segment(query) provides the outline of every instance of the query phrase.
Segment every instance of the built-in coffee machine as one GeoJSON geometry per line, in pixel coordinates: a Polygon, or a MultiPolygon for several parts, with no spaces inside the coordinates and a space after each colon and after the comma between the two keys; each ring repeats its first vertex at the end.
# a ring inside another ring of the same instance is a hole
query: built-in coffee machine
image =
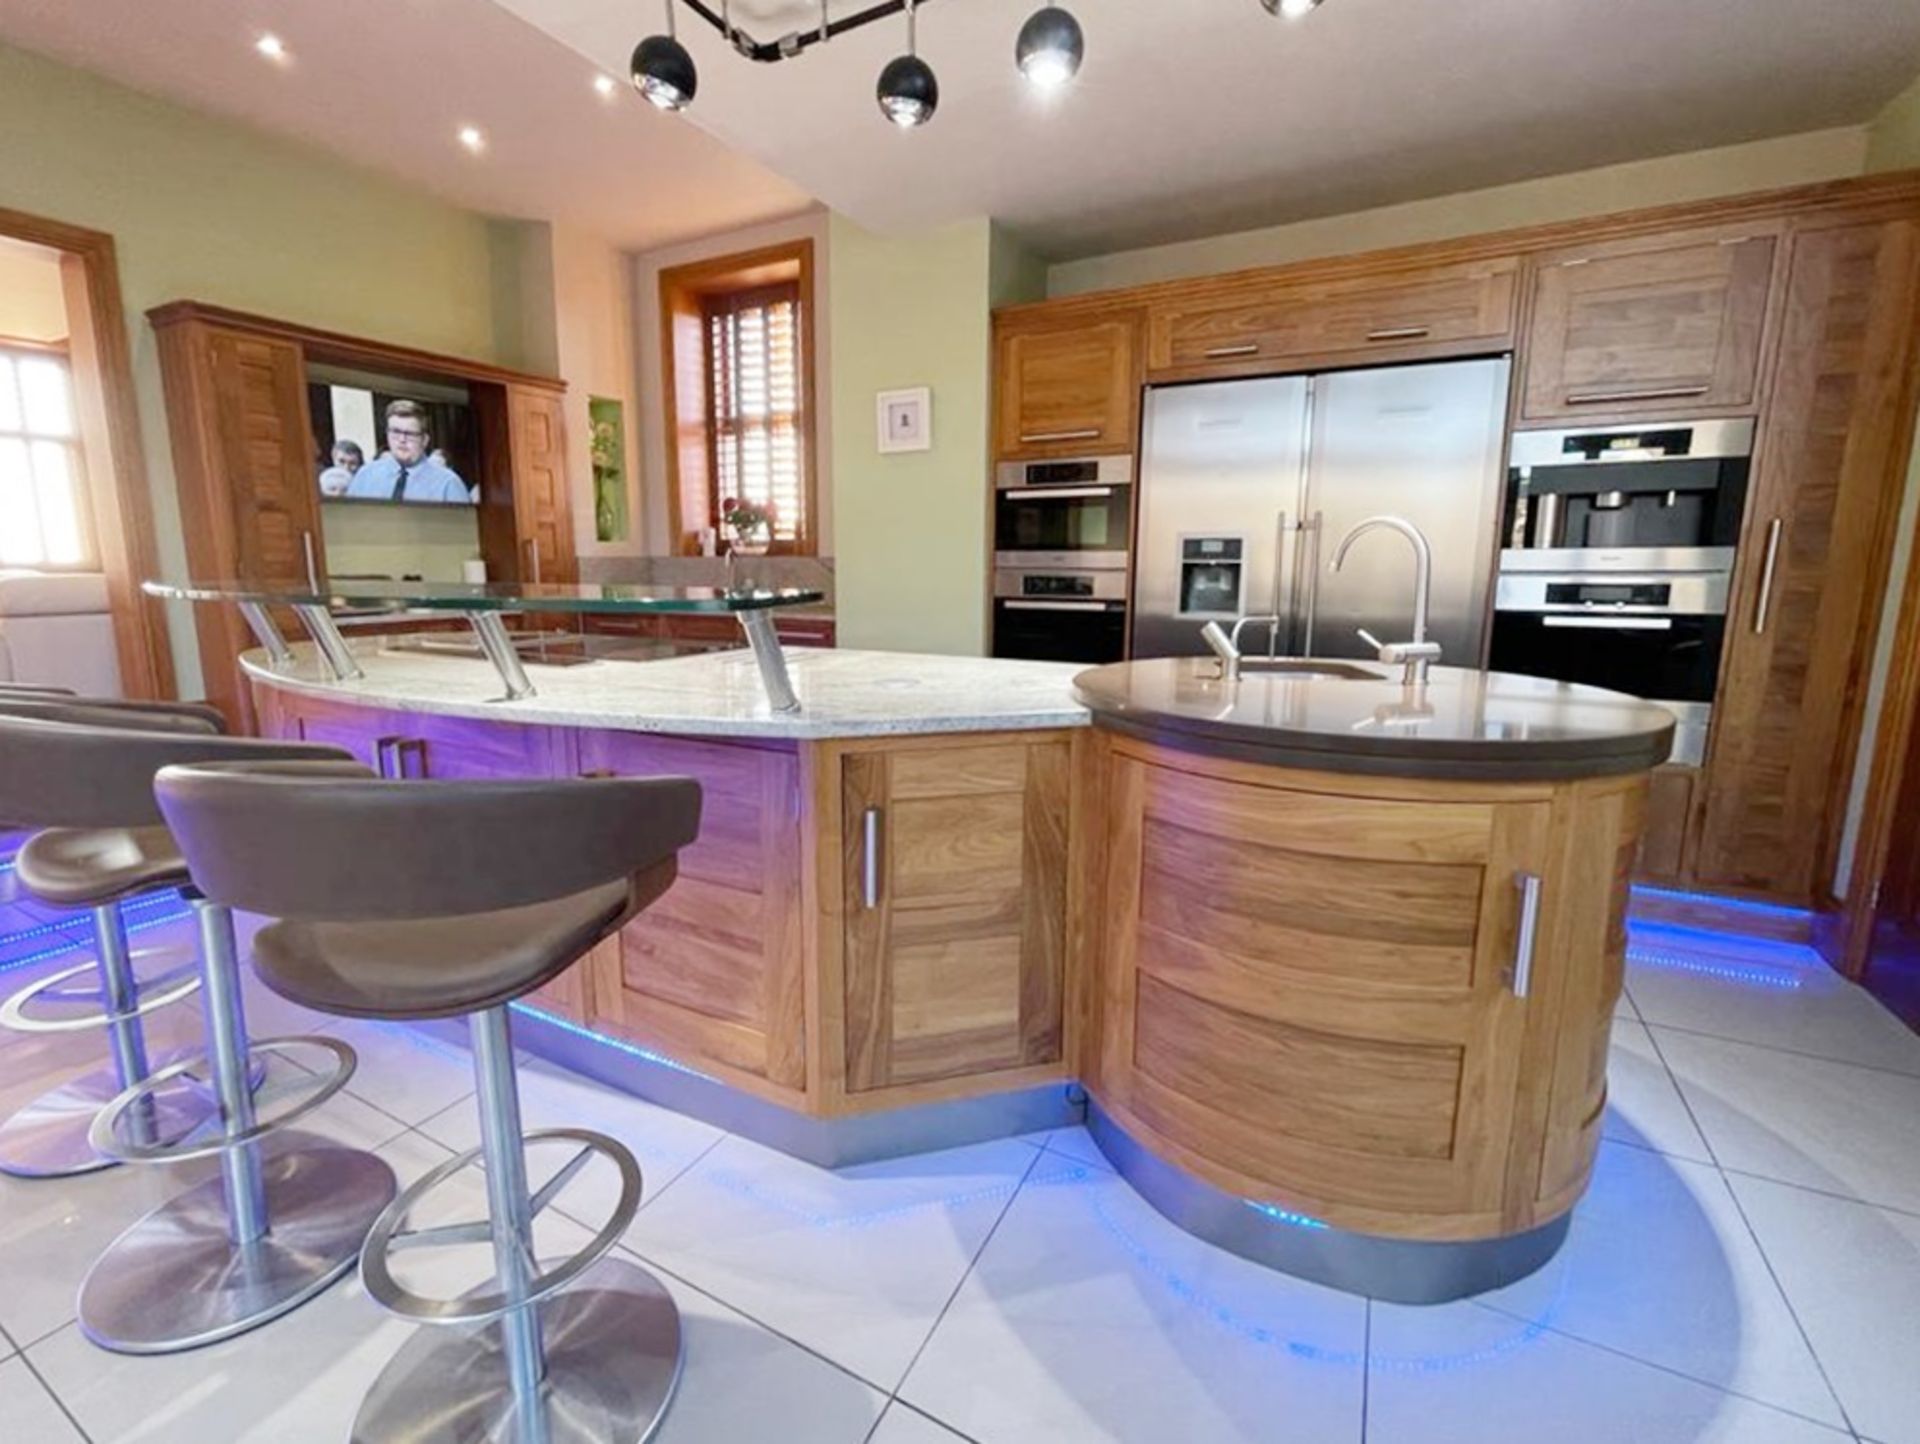
{"type": "Polygon", "coordinates": [[[1724,640],[1734,562],[1748,486],[1755,423],[1739,419],[1665,423],[1656,426],[1521,432],[1513,437],[1490,664],[1496,670],[1592,684],[1662,702],[1680,718],[1672,761],[1702,761],[1724,640]]]}

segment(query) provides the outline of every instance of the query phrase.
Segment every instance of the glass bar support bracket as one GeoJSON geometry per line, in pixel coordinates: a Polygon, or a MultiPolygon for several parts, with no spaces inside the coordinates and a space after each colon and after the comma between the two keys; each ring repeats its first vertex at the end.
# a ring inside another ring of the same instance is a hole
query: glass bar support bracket
{"type": "Polygon", "coordinates": [[[764,610],[750,610],[739,613],[741,624],[757,664],[762,682],[773,710],[777,713],[789,714],[801,711],[801,704],[793,690],[783,647],[776,630],[771,612],[764,610]]]}
{"type": "Polygon", "coordinates": [[[497,611],[473,611],[466,614],[480,647],[499,675],[506,689],[505,696],[498,700],[517,701],[536,696],[536,689],[523,667],[517,650],[497,611]]]}
{"type": "Polygon", "coordinates": [[[294,610],[316,645],[330,673],[335,680],[356,680],[365,676],[327,606],[314,604],[295,604],[294,610]]]}

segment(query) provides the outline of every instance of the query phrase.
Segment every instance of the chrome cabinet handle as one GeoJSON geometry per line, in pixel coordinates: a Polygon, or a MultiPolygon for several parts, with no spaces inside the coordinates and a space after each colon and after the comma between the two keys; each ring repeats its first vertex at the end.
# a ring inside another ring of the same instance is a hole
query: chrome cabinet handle
{"type": "Polygon", "coordinates": [[[868,807],[863,811],[862,825],[863,833],[862,856],[862,901],[865,909],[871,910],[879,906],[880,884],[880,824],[881,810],[877,807],[868,807]]]}
{"type": "Polygon", "coordinates": [[[526,543],[530,562],[530,580],[535,584],[540,584],[541,576],[539,545],[537,538],[529,538],[526,543]]]}
{"type": "Polygon", "coordinates": [[[1782,518],[1776,517],[1769,524],[1768,539],[1753,625],[1753,632],[1756,636],[1764,634],[1768,623],[1773,586],[1784,522],[1782,518]]]}
{"type": "Polygon", "coordinates": [[[375,738],[373,745],[376,775],[384,779],[395,779],[400,775],[397,759],[397,750],[402,740],[398,735],[375,738]]]}
{"type": "Polygon", "coordinates": [[[1542,880],[1537,874],[1521,873],[1515,879],[1520,895],[1520,909],[1515,950],[1510,979],[1510,988],[1514,997],[1523,999],[1529,996],[1541,906],[1542,880]]]}
{"type": "Polygon", "coordinates": [[[1711,388],[1709,384],[1601,392],[1570,393],[1565,398],[1565,404],[1575,406],[1696,398],[1708,394],[1711,388]]]}
{"type": "Polygon", "coordinates": [[[310,591],[315,593],[319,592],[319,587],[315,549],[311,531],[303,531],[301,535],[308,586],[310,591]]]}
{"type": "Polygon", "coordinates": [[[1099,428],[1082,429],[1047,432],[1023,432],[1020,436],[1021,443],[1045,443],[1096,439],[1102,434],[1099,428]]]}
{"type": "Polygon", "coordinates": [[[1115,488],[1110,486],[1071,487],[1015,486],[1000,489],[1003,500],[1021,497],[1033,497],[1045,499],[1087,499],[1113,496],[1115,488]]]}
{"type": "Polygon", "coordinates": [[[428,751],[426,738],[406,738],[398,741],[395,752],[397,766],[396,775],[400,780],[428,777],[428,751]],[[417,759],[417,770],[409,774],[406,760],[409,754],[417,759]]]}
{"type": "Polygon", "coordinates": [[[1257,355],[1261,349],[1260,343],[1243,343],[1209,348],[1204,353],[1205,359],[1222,359],[1257,355]]]}
{"type": "Polygon", "coordinates": [[[1104,612],[1109,610],[1109,602],[1100,600],[1079,601],[1075,600],[1030,600],[1002,599],[1000,604],[1008,611],[1069,612],[1104,612]]]}
{"type": "Polygon", "coordinates": [[[1371,342],[1381,342],[1395,340],[1408,340],[1425,338],[1431,334],[1431,327],[1423,324],[1379,329],[1368,333],[1366,339],[1371,342]]]}

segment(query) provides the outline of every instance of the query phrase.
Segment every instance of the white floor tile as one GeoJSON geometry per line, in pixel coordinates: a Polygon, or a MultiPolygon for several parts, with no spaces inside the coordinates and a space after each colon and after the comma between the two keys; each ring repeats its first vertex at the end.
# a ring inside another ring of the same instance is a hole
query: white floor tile
{"type": "Polygon", "coordinates": [[[1055,1130],[1047,1138],[1047,1148],[1051,1153],[1110,1172],[1114,1171],[1112,1164],[1101,1151],[1088,1129],[1080,1124],[1055,1130]]]}
{"type": "Polygon", "coordinates": [[[1012,1139],[834,1171],[820,1169],[739,1138],[729,1136],[640,1214],[628,1236],[629,1246],[715,1296],[877,1384],[890,1387],[900,1378],[1028,1169],[1047,1157],[1012,1139]]]}
{"type": "Polygon", "coordinates": [[[1584,1343],[1563,1337],[1468,1302],[1429,1308],[1373,1305],[1368,1388],[1367,1444],[1698,1444],[1840,1444],[1846,1434],[1584,1343]]]}
{"type": "Polygon", "coordinates": [[[358,1065],[347,1090],[408,1125],[418,1125],[474,1093],[472,1057],[464,1046],[404,1023],[334,1018],[323,1031],[354,1048],[358,1065]]]}
{"type": "Polygon", "coordinates": [[[965,1444],[965,1437],[896,1401],[888,1410],[870,1439],[869,1444],[965,1444]]]}
{"type": "Polygon", "coordinates": [[[1115,1175],[1080,1165],[1044,1162],[1021,1191],[901,1388],[902,1398],[985,1444],[1071,1444],[1075,1441],[1205,1441],[1209,1444],[1290,1440],[1351,1444],[1360,1438],[1365,1301],[1291,1279],[1203,1244],[1167,1222],[1115,1175]]]}
{"type": "Polygon", "coordinates": [[[1836,1060],[1920,1075],[1920,1039],[1863,989],[1845,980],[1809,949],[1765,950],[1757,943],[1750,952],[1702,953],[1702,968],[1748,969],[1764,981],[1742,981],[1712,972],[1653,966],[1630,966],[1634,1001],[1643,1021],[1836,1060]]]}
{"type": "Polygon", "coordinates": [[[1720,1172],[1711,1167],[1610,1143],[1603,1145],[1591,1189],[1576,1211],[1573,1228],[1560,1254],[1532,1277],[1481,1298],[1480,1302],[1724,1389],[1841,1427],[1845,1421],[1720,1172]]]}
{"type": "Polygon", "coordinates": [[[1844,1194],[1875,1203],[1920,1212],[1920,1079],[1658,1028],[1653,1033],[1721,1167],[1844,1194]]]}
{"type": "MultiPolygon", "coordinates": [[[[607,1133],[633,1151],[642,1171],[642,1202],[644,1207],[724,1135],[716,1127],[616,1091],[553,1064],[522,1054],[517,1063],[523,1125],[527,1131],[565,1126],[607,1133]]],[[[595,1229],[610,1215],[618,1200],[618,1175],[612,1167],[594,1163],[562,1191],[556,1205],[595,1229]]],[[[429,1119],[420,1130],[457,1152],[479,1146],[479,1114],[470,1096],[429,1119]]],[[[566,1157],[559,1144],[533,1150],[534,1185],[566,1157]]]]}
{"type": "Polygon", "coordinates": [[[1711,1163],[1711,1155],[1644,1025],[1632,1019],[1617,1017],[1613,1025],[1608,1072],[1608,1108],[1603,1123],[1603,1137],[1691,1160],[1711,1163]]]}
{"type": "Polygon", "coordinates": [[[1737,1177],[1730,1181],[1857,1430],[1882,1444],[1920,1444],[1920,1384],[1916,1383],[1916,1360],[1920,1360],[1920,1218],[1815,1194],[1781,1184],[1737,1177]]]}
{"type": "Polygon", "coordinates": [[[0,1364],[0,1439],[15,1444],[85,1444],[85,1440],[22,1359],[15,1358],[0,1364]]]}
{"type": "MultiPolygon", "coordinates": [[[[125,1166],[68,1180],[25,1180],[0,1177],[0,1326],[20,1344],[28,1345],[72,1319],[79,1285],[96,1258],[125,1230],[150,1211],[219,1170],[217,1160],[207,1159],[176,1166],[125,1166]]],[[[339,1095],[300,1123],[300,1130],[361,1148],[377,1148],[401,1131],[396,1123],[349,1096],[339,1095]]],[[[290,1076],[275,1069],[269,1079],[290,1076]]]]}

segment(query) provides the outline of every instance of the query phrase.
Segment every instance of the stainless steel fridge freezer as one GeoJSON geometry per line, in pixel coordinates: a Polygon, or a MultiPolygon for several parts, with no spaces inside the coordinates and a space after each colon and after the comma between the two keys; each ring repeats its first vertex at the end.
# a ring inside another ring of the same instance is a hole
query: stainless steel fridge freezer
{"type": "MultiPolygon", "coordinates": [[[[1338,539],[1357,522],[1379,513],[1401,516],[1425,532],[1435,553],[1430,637],[1443,645],[1446,664],[1482,664],[1503,482],[1502,443],[1511,362],[1497,358],[1151,388],[1143,431],[1132,656],[1200,655],[1204,622],[1270,614],[1281,618],[1269,645],[1282,654],[1357,657],[1373,655],[1355,633],[1362,626],[1388,641],[1409,636],[1415,568],[1405,541],[1385,532],[1359,541],[1339,574],[1327,568],[1338,539]]],[[[1250,652],[1269,646],[1268,628],[1249,628],[1243,643],[1250,652]]]]}

